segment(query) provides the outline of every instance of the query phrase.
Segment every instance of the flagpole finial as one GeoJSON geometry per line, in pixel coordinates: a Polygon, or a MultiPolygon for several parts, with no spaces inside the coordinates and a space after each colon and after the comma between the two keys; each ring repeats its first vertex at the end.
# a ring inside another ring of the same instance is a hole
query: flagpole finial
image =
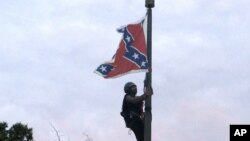
{"type": "Polygon", "coordinates": [[[154,6],[154,0],[146,0],[146,2],[145,6],[148,8],[153,8],[154,6]]]}

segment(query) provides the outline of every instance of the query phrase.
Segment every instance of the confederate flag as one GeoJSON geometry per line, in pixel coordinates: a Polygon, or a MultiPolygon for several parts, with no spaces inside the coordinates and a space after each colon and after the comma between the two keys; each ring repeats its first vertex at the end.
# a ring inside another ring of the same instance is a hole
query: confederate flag
{"type": "Polygon", "coordinates": [[[106,62],[100,65],[94,72],[106,78],[112,78],[121,76],[129,73],[138,72],[147,72],[148,70],[147,50],[146,43],[147,34],[146,29],[147,19],[146,15],[145,18],[138,23],[133,24],[129,24],[126,26],[122,27],[117,30],[118,32],[123,34],[122,39],[119,44],[119,46],[116,52],[111,61],[106,62]]]}

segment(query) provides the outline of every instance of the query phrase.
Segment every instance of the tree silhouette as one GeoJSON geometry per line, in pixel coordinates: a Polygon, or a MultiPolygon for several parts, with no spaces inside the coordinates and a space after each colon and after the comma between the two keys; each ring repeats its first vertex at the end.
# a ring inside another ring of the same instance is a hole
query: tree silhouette
{"type": "Polygon", "coordinates": [[[9,130],[7,130],[8,124],[5,122],[1,122],[0,125],[0,141],[33,141],[33,135],[32,128],[28,128],[28,126],[21,123],[17,123],[11,126],[9,130]]]}
{"type": "Polygon", "coordinates": [[[7,130],[8,124],[5,122],[0,122],[0,141],[6,141],[8,139],[8,135],[7,130]]]}
{"type": "Polygon", "coordinates": [[[17,123],[15,124],[10,128],[8,132],[9,136],[9,138],[8,136],[9,141],[33,141],[32,130],[32,129],[27,127],[27,125],[23,125],[22,123],[17,123]]]}

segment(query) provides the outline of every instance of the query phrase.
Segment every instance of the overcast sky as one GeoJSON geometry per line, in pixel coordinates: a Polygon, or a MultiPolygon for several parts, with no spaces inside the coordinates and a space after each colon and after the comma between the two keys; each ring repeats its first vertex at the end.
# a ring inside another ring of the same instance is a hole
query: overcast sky
{"type": "MultiPolygon", "coordinates": [[[[134,81],[138,86],[138,95],[142,94],[142,89],[145,73],[137,73],[114,79],[104,79],[93,72],[100,64],[111,59],[117,48],[122,35],[116,33],[116,28],[140,20],[146,13],[145,0],[21,0],[0,0],[0,115],[0,121],[6,121],[10,126],[17,122],[21,122],[33,128],[34,137],[36,141],[56,141],[55,133],[49,124],[51,123],[59,130],[63,140],[68,141],[82,141],[86,139],[82,133],[86,133],[95,141],[109,141],[113,140],[126,141],[135,141],[134,135],[128,135],[128,131],[120,114],[122,101],[124,95],[123,88],[126,81],[134,81]]],[[[229,124],[250,124],[250,64],[250,9],[250,0],[155,0],[155,7],[153,11],[153,85],[154,91],[153,102],[152,141],[229,141],[229,124]]]]}

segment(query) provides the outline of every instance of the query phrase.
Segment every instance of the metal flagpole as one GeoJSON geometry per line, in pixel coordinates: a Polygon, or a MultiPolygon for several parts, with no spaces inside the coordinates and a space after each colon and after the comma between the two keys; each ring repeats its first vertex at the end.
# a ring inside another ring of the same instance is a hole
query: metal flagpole
{"type": "MultiPolygon", "coordinates": [[[[145,86],[149,88],[150,87],[152,87],[152,9],[150,9],[154,7],[154,0],[146,0],[145,8],[146,6],[147,8],[147,44],[147,52],[149,67],[149,72],[146,73],[146,77],[144,83],[145,86]]],[[[152,105],[151,107],[152,97],[150,96],[148,96],[145,101],[145,116],[144,133],[144,141],[151,141],[151,130],[152,114],[151,109],[152,111],[152,105]]]]}

